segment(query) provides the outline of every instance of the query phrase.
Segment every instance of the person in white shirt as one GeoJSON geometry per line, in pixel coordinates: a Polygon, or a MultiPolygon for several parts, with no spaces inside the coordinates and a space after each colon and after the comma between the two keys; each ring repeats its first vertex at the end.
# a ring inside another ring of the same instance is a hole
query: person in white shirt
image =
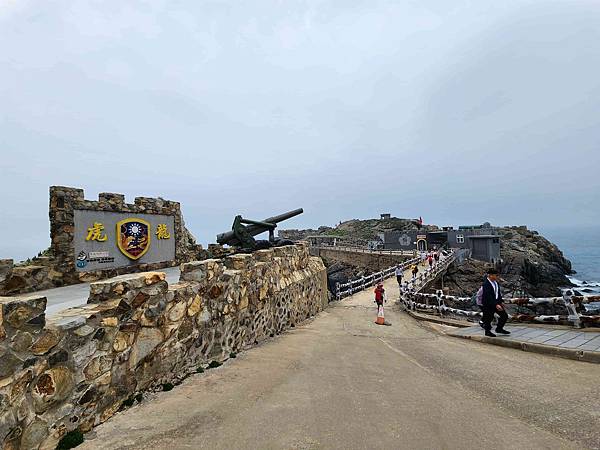
{"type": "Polygon", "coordinates": [[[396,277],[399,287],[401,287],[403,275],[403,269],[401,265],[399,264],[398,264],[395,270],[395,273],[396,277]]]}

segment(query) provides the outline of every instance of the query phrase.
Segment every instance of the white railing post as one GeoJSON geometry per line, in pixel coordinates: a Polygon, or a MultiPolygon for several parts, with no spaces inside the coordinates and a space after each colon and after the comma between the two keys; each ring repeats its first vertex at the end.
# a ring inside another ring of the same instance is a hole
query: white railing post
{"type": "Polygon", "coordinates": [[[436,293],[436,297],[438,305],[438,311],[440,316],[443,316],[443,311],[442,307],[446,305],[443,304],[442,294],[444,293],[440,290],[437,290],[436,293]]]}
{"type": "Polygon", "coordinates": [[[580,314],[577,312],[575,304],[573,302],[573,295],[574,295],[573,291],[569,289],[564,292],[563,297],[564,303],[566,307],[569,312],[569,321],[573,322],[573,326],[576,328],[583,328],[581,321],[580,314]]]}

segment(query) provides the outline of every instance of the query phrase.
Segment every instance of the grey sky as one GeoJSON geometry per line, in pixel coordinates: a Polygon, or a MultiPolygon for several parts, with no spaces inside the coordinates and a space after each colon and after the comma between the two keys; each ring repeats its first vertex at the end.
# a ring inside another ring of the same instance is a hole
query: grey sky
{"type": "Polygon", "coordinates": [[[402,217],[423,217],[427,223],[447,224],[474,223],[553,225],[572,223],[589,224],[599,222],[600,100],[600,1],[455,0],[419,1],[124,1],[52,1],[0,0],[0,162],[1,178],[0,257],[25,258],[48,246],[47,193],[49,184],[83,187],[91,200],[103,191],[125,193],[129,202],[136,196],[160,196],[181,202],[187,225],[202,244],[214,240],[215,234],[229,228],[236,212],[257,219],[302,206],[306,213],[288,225],[294,227],[332,225],[340,220],[373,217],[384,211],[402,217]]]}

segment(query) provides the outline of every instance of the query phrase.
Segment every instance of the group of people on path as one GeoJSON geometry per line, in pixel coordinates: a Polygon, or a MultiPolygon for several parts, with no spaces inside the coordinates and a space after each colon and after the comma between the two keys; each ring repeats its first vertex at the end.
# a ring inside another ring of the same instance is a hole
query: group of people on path
{"type": "MultiPolygon", "coordinates": [[[[429,268],[433,268],[434,265],[438,264],[441,258],[441,255],[439,251],[432,251],[428,253],[422,251],[420,256],[422,265],[428,264],[429,268]]],[[[419,271],[419,265],[415,263],[410,268],[413,282],[416,279],[419,271]]],[[[400,286],[402,282],[402,272],[400,264],[396,270],[397,281],[400,286]]]]}
{"type": "MultiPolygon", "coordinates": [[[[508,319],[508,315],[504,307],[502,294],[499,284],[499,272],[494,268],[490,268],[481,286],[476,295],[476,302],[482,312],[482,319],[479,323],[485,332],[485,336],[492,337],[498,337],[492,330],[492,323],[496,314],[498,317],[495,332],[504,335],[509,335],[510,331],[503,329],[508,319]]],[[[383,305],[386,299],[385,290],[381,281],[375,289],[375,301],[378,309],[383,305]]],[[[423,265],[426,260],[430,268],[440,260],[440,253],[436,251],[428,253],[425,258],[421,257],[423,265]]],[[[404,269],[400,263],[395,270],[396,278],[399,286],[402,285],[404,269]]],[[[418,264],[414,263],[410,268],[413,282],[416,278],[419,270],[418,264]]]]}
{"type": "Polygon", "coordinates": [[[427,253],[423,252],[422,251],[421,258],[423,263],[427,262],[430,268],[432,267],[440,261],[440,252],[438,251],[432,251],[427,253]]]}
{"type": "MultiPolygon", "coordinates": [[[[421,257],[421,264],[428,263],[430,268],[432,267],[440,261],[441,256],[439,251],[432,251],[428,253],[422,252],[421,257]]],[[[383,283],[378,283],[378,284],[374,291],[375,295],[375,302],[378,306],[378,307],[383,305],[385,294],[385,290],[383,287],[383,283]]],[[[401,286],[403,281],[404,271],[402,264],[398,264],[395,270],[395,275],[399,286],[401,286]]],[[[410,266],[410,270],[412,275],[412,281],[416,280],[419,270],[419,264],[415,263],[410,266]]]]}

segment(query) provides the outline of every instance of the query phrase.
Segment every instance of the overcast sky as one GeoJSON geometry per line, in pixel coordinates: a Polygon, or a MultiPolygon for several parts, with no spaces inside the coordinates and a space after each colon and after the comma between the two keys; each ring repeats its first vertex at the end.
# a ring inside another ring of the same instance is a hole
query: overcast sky
{"type": "Polygon", "coordinates": [[[129,202],[136,196],[157,196],[181,202],[187,226],[204,245],[229,228],[236,213],[258,219],[299,207],[306,212],[282,227],[315,227],[353,218],[370,218],[387,211],[398,217],[419,217],[438,225],[470,223],[557,225],[569,223],[588,224],[600,222],[600,1],[475,0],[355,1],[46,1],[0,0],[0,257],[26,258],[49,245],[48,186],[56,184],[83,188],[89,200],[101,192],[123,192],[129,202]]]}

